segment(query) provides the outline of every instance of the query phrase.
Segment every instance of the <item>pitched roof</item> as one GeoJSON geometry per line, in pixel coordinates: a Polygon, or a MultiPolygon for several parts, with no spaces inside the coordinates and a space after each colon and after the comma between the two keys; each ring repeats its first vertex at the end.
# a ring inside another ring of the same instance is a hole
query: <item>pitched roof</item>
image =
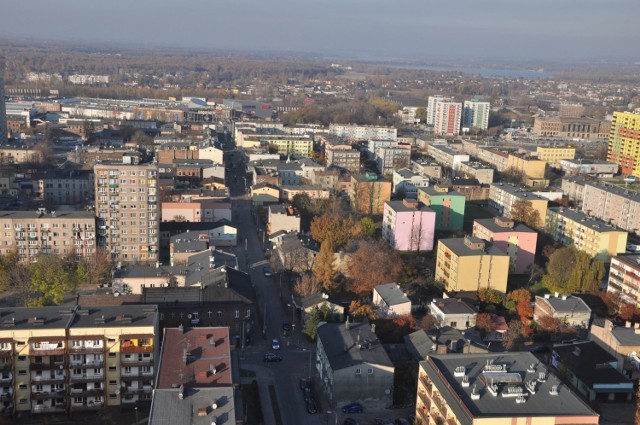
{"type": "Polygon", "coordinates": [[[396,283],[389,283],[375,286],[374,290],[377,292],[387,305],[391,306],[406,303],[411,301],[409,299],[396,283]]]}
{"type": "Polygon", "coordinates": [[[552,307],[554,311],[560,313],[566,312],[575,313],[573,312],[589,313],[592,311],[585,302],[580,298],[572,295],[568,295],[565,300],[561,297],[552,297],[547,298],[536,296],[536,300],[540,299],[547,303],[552,307]]]}
{"type": "Polygon", "coordinates": [[[478,309],[470,305],[461,298],[434,298],[431,304],[432,307],[435,307],[441,311],[445,314],[478,314],[478,309]]]}
{"type": "Polygon", "coordinates": [[[321,342],[328,360],[331,366],[334,371],[362,364],[375,364],[384,366],[393,367],[392,363],[384,348],[372,331],[369,323],[365,321],[360,323],[353,323],[349,325],[348,330],[346,325],[341,323],[321,323],[318,327],[318,337],[321,342]]]}
{"type": "Polygon", "coordinates": [[[616,363],[616,358],[594,342],[590,341],[576,344],[568,344],[554,345],[553,350],[554,360],[558,360],[574,374],[581,381],[593,389],[595,384],[621,384],[628,386],[629,392],[633,391],[633,386],[632,381],[619,372],[612,364],[616,363]]]}

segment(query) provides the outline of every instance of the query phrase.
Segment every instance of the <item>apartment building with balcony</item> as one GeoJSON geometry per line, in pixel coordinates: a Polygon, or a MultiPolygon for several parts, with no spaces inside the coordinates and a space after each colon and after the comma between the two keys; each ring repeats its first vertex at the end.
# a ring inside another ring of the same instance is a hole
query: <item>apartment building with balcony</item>
{"type": "Polygon", "coordinates": [[[113,260],[124,262],[155,262],[158,258],[159,236],[159,218],[157,178],[158,168],[153,164],[127,164],[115,162],[109,162],[94,165],[95,185],[95,213],[98,219],[98,230],[99,242],[107,248],[113,260]]]}
{"type": "Polygon", "coordinates": [[[38,255],[47,254],[72,258],[76,260],[93,257],[96,252],[96,220],[93,213],[84,211],[47,211],[43,207],[37,211],[0,211],[0,254],[7,254],[13,251],[17,251],[19,262],[35,262],[38,255]]]}
{"type": "Polygon", "coordinates": [[[595,182],[585,182],[582,197],[582,211],[585,213],[617,226],[625,230],[636,234],[640,234],[640,193],[628,189],[603,182],[595,182]]]}
{"type": "Polygon", "coordinates": [[[601,261],[608,261],[611,257],[625,252],[628,233],[622,229],[576,210],[559,207],[547,209],[547,230],[555,241],[563,245],[574,245],[578,250],[583,251],[601,261]]]}
{"type": "Polygon", "coordinates": [[[640,255],[619,255],[611,258],[611,264],[609,272],[607,287],[607,292],[621,297],[624,302],[634,305],[640,308],[640,255]]]}
{"type": "Polygon", "coordinates": [[[394,195],[404,194],[405,197],[412,199],[416,199],[418,194],[418,188],[423,187],[428,187],[430,181],[429,177],[417,173],[407,168],[403,168],[398,170],[394,170],[392,175],[393,191],[394,195]]]}
{"type": "Polygon", "coordinates": [[[486,240],[492,243],[503,252],[510,256],[509,269],[510,273],[519,274],[524,274],[529,273],[534,263],[538,233],[526,226],[520,223],[516,223],[512,220],[501,217],[484,219],[476,219],[473,223],[473,236],[479,238],[486,240]]]}
{"type": "Polygon", "coordinates": [[[449,167],[457,171],[459,168],[461,163],[470,161],[469,155],[454,149],[445,144],[431,144],[427,146],[427,154],[435,159],[437,163],[443,166],[449,167]]]}
{"type": "Polygon", "coordinates": [[[457,291],[477,291],[483,288],[490,288],[506,293],[510,257],[493,245],[479,238],[467,236],[462,238],[439,239],[437,247],[435,277],[436,281],[442,282],[443,286],[448,290],[457,291]]]}
{"type": "Polygon", "coordinates": [[[66,205],[89,204],[93,202],[94,196],[94,175],[92,170],[74,170],[65,172],[53,171],[46,171],[43,178],[38,181],[39,191],[46,205],[50,206],[61,205],[66,205]]]}
{"type": "Polygon", "coordinates": [[[3,327],[0,331],[0,403],[1,409],[14,414],[21,412],[42,413],[69,413],[100,409],[106,406],[134,405],[137,400],[150,399],[155,377],[154,362],[157,358],[157,346],[154,342],[158,331],[157,306],[73,307],[0,308],[0,315],[3,319],[3,327]]]}
{"type": "Polygon", "coordinates": [[[567,387],[553,372],[551,368],[543,364],[532,354],[527,352],[493,354],[430,354],[428,359],[419,363],[416,408],[416,417],[419,423],[426,425],[472,425],[517,424],[537,425],[556,424],[586,425],[599,423],[599,415],[567,387]]]}
{"type": "Polygon", "coordinates": [[[451,189],[450,187],[436,185],[434,187],[418,188],[418,201],[435,211],[436,217],[435,227],[436,231],[452,231],[461,230],[463,226],[464,215],[466,200],[464,195],[451,189]]]}
{"type": "Polygon", "coordinates": [[[540,219],[539,226],[543,226],[546,221],[546,217],[548,204],[548,200],[539,196],[534,193],[507,183],[494,183],[490,185],[489,196],[489,206],[494,209],[497,210],[498,214],[508,218],[512,218],[512,212],[514,204],[519,201],[523,201],[530,202],[532,209],[538,212],[540,219]]]}
{"type": "Polygon", "coordinates": [[[613,113],[613,119],[611,123],[609,136],[607,160],[620,166],[621,172],[625,175],[632,175],[640,178],[640,113],[636,112],[625,112],[619,111],[613,113]]]}
{"type": "Polygon", "coordinates": [[[404,144],[400,144],[396,147],[380,147],[375,150],[375,158],[377,162],[378,171],[382,174],[389,174],[396,170],[408,167],[410,164],[411,149],[410,145],[404,144]]]}

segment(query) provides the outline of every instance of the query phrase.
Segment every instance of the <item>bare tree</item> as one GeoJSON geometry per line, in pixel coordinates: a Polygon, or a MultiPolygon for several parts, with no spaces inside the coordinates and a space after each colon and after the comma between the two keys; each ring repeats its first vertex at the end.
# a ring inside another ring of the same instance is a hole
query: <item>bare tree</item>
{"type": "Polygon", "coordinates": [[[322,286],[320,282],[315,278],[313,274],[305,273],[297,279],[294,285],[293,289],[295,294],[301,297],[304,297],[316,294],[321,290],[322,286]]]}

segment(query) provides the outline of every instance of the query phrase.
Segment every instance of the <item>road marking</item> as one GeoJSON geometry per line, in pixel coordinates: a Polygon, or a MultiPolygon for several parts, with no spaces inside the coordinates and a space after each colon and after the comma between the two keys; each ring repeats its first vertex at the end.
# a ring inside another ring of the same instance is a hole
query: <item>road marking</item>
{"type": "Polygon", "coordinates": [[[265,265],[269,263],[268,262],[267,260],[262,260],[249,265],[250,268],[257,267],[261,265],[265,265]]]}

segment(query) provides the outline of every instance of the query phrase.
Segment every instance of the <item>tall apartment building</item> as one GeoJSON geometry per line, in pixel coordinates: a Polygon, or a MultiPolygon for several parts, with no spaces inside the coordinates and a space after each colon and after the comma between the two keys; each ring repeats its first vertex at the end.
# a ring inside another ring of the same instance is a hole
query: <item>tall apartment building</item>
{"type": "Polygon", "coordinates": [[[466,199],[464,195],[451,189],[450,187],[436,185],[432,187],[418,188],[418,200],[436,212],[436,231],[452,231],[461,230],[463,226],[466,199]]]}
{"type": "Polygon", "coordinates": [[[462,104],[457,102],[445,101],[440,101],[435,103],[434,130],[434,134],[439,135],[454,136],[459,134],[462,115],[462,104]]]}
{"type": "Polygon", "coordinates": [[[502,292],[506,292],[510,261],[510,257],[493,245],[479,238],[469,236],[462,238],[439,239],[437,247],[437,252],[435,274],[436,281],[440,281],[447,290],[458,291],[477,291],[483,288],[490,288],[502,292]]]}
{"type": "Polygon", "coordinates": [[[473,223],[473,236],[479,238],[492,242],[495,246],[510,257],[510,272],[516,274],[524,274],[529,273],[534,263],[538,233],[524,225],[520,223],[516,223],[512,220],[500,217],[483,219],[476,219],[473,223]]]}
{"type": "Polygon", "coordinates": [[[414,200],[405,199],[401,201],[391,201],[385,202],[382,227],[382,238],[386,240],[395,250],[404,251],[432,251],[435,229],[436,212],[414,200]]]}
{"type": "Polygon", "coordinates": [[[92,170],[55,171],[51,170],[46,172],[42,179],[38,180],[39,186],[39,190],[44,200],[46,205],[69,205],[88,204],[93,203],[94,197],[94,176],[92,170]]]}
{"type": "Polygon", "coordinates": [[[20,262],[34,262],[39,254],[48,254],[77,259],[93,257],[96,252],[96,220],[92,212],[74,211],[49,212],[41,209],[37,211],[0,211],[0,254],[6,254],[16,249],[20,262]]]}
{"type": "Polygon", "coordinates": [[[617,226],[627,231],[640,234],[640,193],[602,182],[585,182],[582,194],[582,211],[585,213],[617,226]]]}
{"type": "Polygon", "coordinates": [[[427,360],[420,362],[417,388],[416,417],[418,422],[425,425],[445,424],[450,425],[492,425],[496,424],[529,425],[564,424],[583,425],[599,424],[599,415],[594,411],[561,381],[553,372],[551,368],[542,363],[532,354],[527,352],[493,354],[430,354],[427,360]]]}
{"type": "Polygon", "coordinates": [[[623,301],[631,304],[637,307],[640,306],[640,255],[621,255],[612,257],[607,287],[607,292],[620,296],[623,301]]]}
{"type": "Polygon", "coordinates": [[[105,406],[133,405],[139,400],[150,400],[156,373],[155,365],[159,344],[155,344],[158,328],[157,306],[72,307],[2,308],[0,314],[5,320],[0,333],[0,385],[2,389],[0,400],[5,409],[13,413],[25,412],[38,413],[69,413],[100,409],[105,406]]]}
{"type": "Polygon", "coordinates": [[[95,212],[98,218],[99,242],[107,247],[113,260],[125,262],[138,262],[157,261],[158,257],[159,237],[159,217],[157,185],[157,166],[153,164],[127,164],[111,162],[107,163],[96,164],[94,168],[95,182],[95,212]]]}
{"type": "Polygon", "coordinates": [[[6,143],[8,138],[8,132],[7,119],[5,99],[4,92],[4,58],[0,57],[0,145],[6,143]]]}
{"type": "Polygon", "coordinates": [[[614,112],[609,135],[608,150],[608,161],[618,164],[620,166],[622,174],[640,177],[640,112],[614,112]]]}
{"type": "Polygon", "coordinates": [[[475,100],[464,101],[463,106],[463,114],[462,127],[469,128],[474,127],[485,131],[488,127],[488,122],[490,110],[490,102],[483,102],[475,100]]]}
{"type": "Polygon", "coordinates": [[[427,125],[434,125],[436,114],[436,103],[443,101],[447,101],[451,98],[447,98],[441,95],[428,96],[427,111],[427,125]]]}
{"type": "Polygon", "coordinates": [[[378,170],[381,174],[389,174],[396,170],[408,167],[411,161],[411,149],[409,145],[400,145],[397,147],[380,147],[376,149],[376,158],[378,170]]]}
{"type": "Polygon", "coordinates": [[[607,261],[613,256],[626,252],[627,235],[629,233],[594,217],[590,217],[579,211],[559,207],[547,209],[547,230],[556,242],[565,245],[574,245],[578,250],[583,251],[601,261],[607,261]]]}
{"type": "Polygon", "coordinates": [[[327,166],[331,166],[349,171],[353,173],[359,172],[360,168],[360,151],[353,149],[332,149],[326,148],[325,151],[327,166]]]}

